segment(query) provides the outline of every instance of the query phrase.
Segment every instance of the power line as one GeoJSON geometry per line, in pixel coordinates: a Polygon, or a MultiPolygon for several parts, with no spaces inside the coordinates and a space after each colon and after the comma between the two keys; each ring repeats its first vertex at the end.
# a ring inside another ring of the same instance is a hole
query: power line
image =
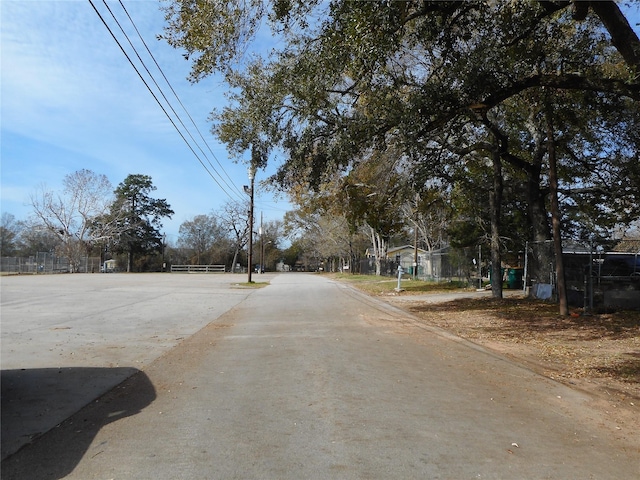
{"type": "MultiPolygon", "coordinates": [[[[102,0],[105,6],[120,29],[120,30],[125,37],[138,58],[138,59],[142,65],[169,107],[184,129],[205,157],[206,158],[206,154],[195,140],[182,120],[175,110],[158,84],[153,75],[149,70],[125,31],[107,4],[106,0],[102,0]]],[[[230,194],[211,173],[203,163],[199,156],[196,156],[205,169],[223,191],[231,198],[230,194]]],[[[231,188],[213,166],[209,160],[208,162],[220,179],[229,188],[231,188]]],[[[168,115],[165,109],[162,110],[168,115]]],[[[189,144],[190,149],[195,153],[189,144]]],[[[149,88],[148,86],[145,81],[145,85],[149,88]]],[[[154,94],[154,98],[158,99],[154,94]]],[[[172,122],[176,128],[177,129],[174,122],[172,122]]],[[[184,136],[181,135],[185,141],[184,136]]]]}
{"type": "MultiPolygon", "coordinates": [[[[202,166],[209,175],[220,188],[229,198],[233,198],[229,192],[223,187],[215,176],[211,172],[191,145],[176,124],[151,88],[122,45],[102,15],[96,7],[93,0],[88,0],[97,15],[133,68],[139,77],[171,123],[180,136],[202,166]]],[[[126,34],[104,0],[103,1],[107,8],[134,50],[137,52],[126,34]]],[[[154,80],[154,82],[160,91],[162,91],[154,80]]],[[[172,108],[178,119],[179,117],[172,108]]],[[[144,64],[138,55],[139,60],[144,64]]],[[[169,103],[165,96],[165,101],[169,103]]],[[[150,76],[153,77],[147,69],[150,76]]],[[[184,123],[181,122],[185,129],[184,123]]]]}
{"type": "Polygon", "coordinates": [[[286,213],[288,210],[278,207],[270,205],[271,204],[275,203],[276,202],[264,201],[256,200],[255,203],[256,208],[258,208],[262,210],[276,212],[281,212],[286,213]]]}
{"type": "MultiPolygon", "coordinates": [[[[236,188],[239,193],[241,193],[216,156],[200,131],[197,125],[177,94],[171,83],[166,76],[164,72],[151,51],[125,6],[121,0],[118,0],[121,6],[149,55],[153,61],[178,102],[188,117],[204,143],[220,168],[224,173],[232,184],[232,187],[220,176],[221,180],[230,188],[236,188]]],[[[220,175],[212,164],[208,161],[212,168],[220,175]]],[[[200,149],[205,156],[207,155],[200,149]]],[[[165,100],[169,103],[166,97],[165,100]]],[[[173,112],[177,114],[172,108],[173,112]]],[[[183,126],[185,125],[181,122],[183,126]]]]}

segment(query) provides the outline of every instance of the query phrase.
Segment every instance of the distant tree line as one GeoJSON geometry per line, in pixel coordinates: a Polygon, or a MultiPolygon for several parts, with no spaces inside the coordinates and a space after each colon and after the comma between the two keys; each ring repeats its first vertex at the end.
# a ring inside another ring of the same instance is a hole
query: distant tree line
{"type": "MultiPolygon", "coordinates": [[[[106,176],[83,169],[64,177],[62,191],[55,191],[40,185],[31,196],[32,215],[27,220],[19,220],[9,213],[3,213],[0,226],[0,248],[2,257],[27,257],[46,252],[68,259],[71,271],[75,271],[84,256],[99,256],[102,262],[115,258],[118,271],[136,272],[166,270],[173,264],[223,264],[229,272],[247,268],[248,214],[249,202],[227,202],[220,211],[197,215],[181,224],[177,239],[168,239],[162,228],[162,219],[171,217],[174,213],[167,200],[154,198],[150,195],[156,188],[148,175],[131,174],[114,189],[106,176]]],[[[275,270],[277,262],[296,263],[297,257],[291,257],[292,250],[282,246],[286,244],[281,221],[276,220],[254,225],[254,260],[264,269],[275,270]]]]}
{"type": "Polygon", "coordinates": [[[54,191],[43,185],[39,186],[30,198],[32,214],[28,220],[17,221],[13,215],[3,213],[0,227],[2,256],[28,256],[43,252],[49,252],[67,258],[72,272],[76,271],[81,258],[85,256],[100,256],[102,260],[117,258],[123,271],[141,271],[153,269],[153,259],[163,248],[161,229],[163,218],[170,218],[173,212],[166,200],[153,198],[149,195],[156,189],[149,176],[138,174],[130,175],[114,189],[107,177],[83,168],[64,177],[62,191],[54,191]]]}
{"type": "MultiPolygon", "coordinates": [[[[181,224],[179,230],[179,236],[176,244],[168,249],[170,260],[172,264],[214,264],[225,265],[227,271],[246,271],[248,258],[247,251],[248,243],[249,221],[248,214],[249,202],[228,201],[220,210],[205,214],[197,215],[181,224]]],[[[279,220],[273,220],[261,223],[255,223],[253,233],[254,237],[253,248],[254,269],[260,266],[264,270],[275,271],[278,263],[296,262],[297,258],[292,259],[283,230],[283,223],[279,220]]]]}

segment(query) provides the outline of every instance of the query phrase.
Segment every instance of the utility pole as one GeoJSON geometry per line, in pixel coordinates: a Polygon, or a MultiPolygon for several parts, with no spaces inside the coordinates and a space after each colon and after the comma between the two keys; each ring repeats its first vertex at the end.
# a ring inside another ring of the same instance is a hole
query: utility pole
{"type": "Polygon", "coordinates": [[[260,219],[260,226],[259,230],[260,240],[260,267],[259,272],[263,274],[264,268],[264,242],[263,221],[263,212],[261,212],[260,219]]]}
{"type": "Polygon", "coordinates": [[[413,273],[414,279],[418,279],[418,233],[417,220],[416,223],[414,235],[414,252],[413,273]]]}
{"type": "Polygon", "coordinates": [[[196,240],[197,260],[197,265],[200,265],[200,249],[201,239],[200,241],[201,235],[201,230],[202,229],[198,228],[196,230],[197,235],[196,240]]]}
{"type": "Polygon", "coordinates": [[[165,270],[166,265],[165,260],[166,237],[166,233],[163,233],[162,246],[162,266],[161,271],[164,272],[165,270]]]}
{"type": "MultiPolygon", "coordinates": [[[[248,250],[248,283],[252,283],[252,273],[253,251],[253,221],[254,199],[254,189],[255,169],[252,158],[251,164],[248,169],[248,176],[250,181],[249,192],[250,199],[249,220],[249,227],[248,250]]],[[[245,189],[246,192],[246,186],[245,189]]]]}

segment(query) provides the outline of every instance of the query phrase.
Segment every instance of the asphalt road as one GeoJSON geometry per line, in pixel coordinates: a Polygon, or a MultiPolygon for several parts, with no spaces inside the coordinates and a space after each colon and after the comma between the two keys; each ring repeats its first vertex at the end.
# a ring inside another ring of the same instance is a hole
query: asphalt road
{"type": "MultiPolygon", "coordinates": [[[[123,309],[129,319],[121,338],[127,350],[115,366],[78,362],[59,374],[50,362],[55,353],[20,372],[36,372],[24,382],[42,380],[42,370],[51,370],[48,377],[62,375],[71,386],[74,374],[86,379],[77,390],[113,370],[129,378],[2,462],[2,479],[324,479],[331,478],[384,479],[397,478],[446,479],[627,479],[640,477],[640,447],[589,407],[590,398],[474,345],[438,331],[419,329],[408,315],[325,278],[306,274],[272,275],[270,287],[254,290],[233,289],[227,283],[211,289],[234,305],[216,310],[217,294],[189,296],[179,282],[192,282],[189,276],[173,277],[173,287],[163,295],[175,295],[166,312],[166,319],[180,312],[180,321],[174,326],[180,333],[165,336],[160,349],[150,339],[148,304],[136,302],[138,288],[160,303],[153,277],[123,276],[132,285],[122,290],[132,297],[123,309]],[[136,363],[138,349],[147,351],[146,359],[136,363]],[[179,328],[184,320],[191,327],[179,328]]],[[[6,344],[12,341],[4,330],[6,284],[3,280],[3,376],[6,344]]],[[[45,328],[63,344],[74,328],[62,329],[45,328]]],[[[119,308],[116,294],[109,305],[119,308]]],[[[3,424],[5,396],[3,377],[3,424]]]]}

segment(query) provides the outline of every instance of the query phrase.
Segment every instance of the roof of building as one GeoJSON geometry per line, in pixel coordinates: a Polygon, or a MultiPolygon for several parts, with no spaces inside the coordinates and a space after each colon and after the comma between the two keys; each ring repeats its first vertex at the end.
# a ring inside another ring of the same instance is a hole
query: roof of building
{"type": "Polygon", "coordinates": [[[616,252],[631,253],[635,254],[640,252],[640,239],[623,239],[614,247],[613,247],[612,251],[616,252]]]}
{"type": "MultiPolygon", "coordinates": [[[[388,254],[389,254],[400,251],[408,250],[415,251],[415,247],[412,245],[404,245],[404,246],[388,248],[387,253],[388,254]]],[[[423,249],[419,248],[418,247],[418,252],[423,253],[427,253],[427,251],[423,249]]]]}

